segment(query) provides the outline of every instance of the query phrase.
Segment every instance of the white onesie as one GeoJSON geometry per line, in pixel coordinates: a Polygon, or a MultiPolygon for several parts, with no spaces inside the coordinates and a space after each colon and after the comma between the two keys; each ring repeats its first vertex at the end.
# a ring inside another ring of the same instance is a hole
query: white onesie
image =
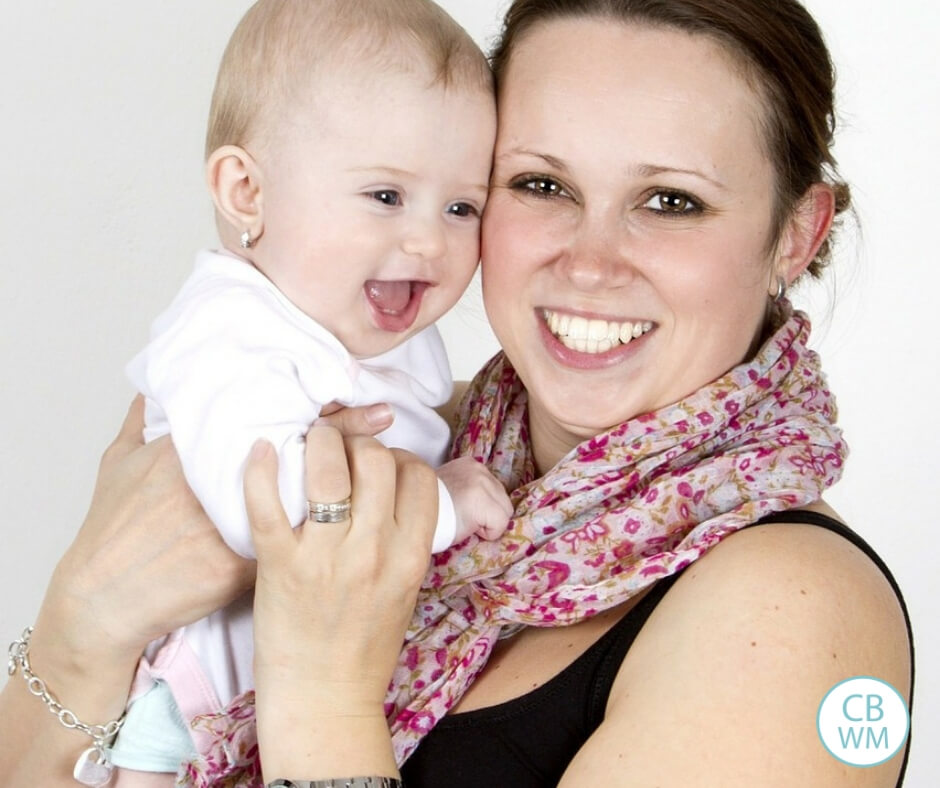
{"type": "MultiPolygon", "coordinates": [[[[153,324],[149,345],[127,365],[130,380],[145,396],[146,441],[171,433],[188,483],[230,547],[245,557],[254,557],[242,488],[244,462],[253,443],[262,436],[272,443],[278,454],[280,496],[289,519],[295,527],[307,519],[307,504],[304,489],[304,435],[324,405],[333,401],[351,406],[388,402],[396,413],[393,425],[377,437],[386,445],[408,449],[435,467],[442,463],[450,440],[449,426],[433,409],[449,400],[453,386],[445,349],[436,328],[429,327],[383,355],[369,359],[355,359],[334,336],[289,301],[259,270],[231,254],[206,251],[197,256],[195,269],[166,311],[153,324]]],[[[252,686],[252,653],[251,601],[248,597],[150,646],[131,697],[147,692],[146,672],[166,683],[174,695],[191,692],[193,676],[175,682],[173,669],[153,670],[153,665],[187,662],[189,674],[198,663],[216,696],[193,706],[176,698],[184,717],[216,701],[224,705],[252,686]],[[174,657],[182,649],[186,660],[174,657]]],[[[451,545],[456,532],[456,518],[448,490],[439,482],[440,508],[433,550],[440,551],[451,545]]],[[[134,739],[132,714],[119,741],[134,739]]]]}

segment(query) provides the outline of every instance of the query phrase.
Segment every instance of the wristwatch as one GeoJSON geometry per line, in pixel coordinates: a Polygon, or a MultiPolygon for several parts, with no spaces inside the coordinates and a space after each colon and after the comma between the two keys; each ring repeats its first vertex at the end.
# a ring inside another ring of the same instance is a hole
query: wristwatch
{"type": "Polygon", "coordinates": [[[265,788],[403,788],[403,783],[396,778],[372,776],[365,777],[335,778],[320,780],[298,780],[278,779],[268,784],[265,788]]]}

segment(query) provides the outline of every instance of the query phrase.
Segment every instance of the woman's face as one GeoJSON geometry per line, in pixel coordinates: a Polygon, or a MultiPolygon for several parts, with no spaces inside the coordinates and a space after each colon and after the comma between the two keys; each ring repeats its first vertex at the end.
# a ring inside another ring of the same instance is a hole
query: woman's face
{"type": "Polygon", "coordinates": [[[679,400],[745,359],[759,335],[774,280],[770,247],[774,172],[761,143],[760,102],[727,55],[711,40],[675,31],[584,19],[555,21],[532,29],[514,51],[500,100],[493,183],[483,227],[483,287],[488,316],[498,338],[528,388],[533,439],[544,436],[558,444],[553,461],[583,439],[630,418],[679,400]]]}

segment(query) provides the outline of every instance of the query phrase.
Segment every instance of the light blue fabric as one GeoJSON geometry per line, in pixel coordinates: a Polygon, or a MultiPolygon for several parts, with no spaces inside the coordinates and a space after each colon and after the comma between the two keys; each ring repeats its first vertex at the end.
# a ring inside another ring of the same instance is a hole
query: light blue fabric
{"type": "Polygon", "coordinates": [[[125,722],[111,750],[112,761],[115,766],[147,772],[167,772],[176,774],[182,761],[194,758],[198,754],[167,683],[158,680],[150,690],[130,705],[125,722]]]}

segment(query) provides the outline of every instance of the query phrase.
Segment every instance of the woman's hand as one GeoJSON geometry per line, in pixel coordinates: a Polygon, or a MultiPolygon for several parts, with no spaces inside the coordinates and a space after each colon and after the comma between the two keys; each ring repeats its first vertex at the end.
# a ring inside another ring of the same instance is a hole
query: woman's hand
{"type": "Polygon", "coordinates": [[[394,420],[394,412],[389,405],[382,403],[358,407],[344,406],[334,402],[323,407],[315,424],[319,426],[332,426],[341,432],[345,436],[359,435],[374,436],[391,426],[394,420]]]}
{"type": "Polygon", "coordinates": [[[350,517],[339,523],[310,523],[291,531],[278,499],[276,454],[266,442],[255,446],[245,472],[245,493],[259,561],[255,598],[255,670],[259,740],[267,780],[279,777],[326,778],[360,774],[397,775],[383,709],[384,697],[428,562],[437,508],[437,489],[434,471],[409,453],[386,449],[368,437],[345,438],[333,427],[313,426],[307,436],[307,492],[311,501],[336,502],[352,496],[350,517]]]}
{"type": "MultiPolygon", "coordinates": [[[[220,608],[252,586],[255,565],[229,551],[187,486],[176,454],[168,437],[143,445],[143,398],[135,398],[118,436],[103,456],[91,505],[80,531],[53,574],[37,623],[33,641],[34,665],[41,676],[42,670],[97,674],[110,667],[132,669],[145,645],[151,640],[220,608]]],[[[63,686],[50,677],[50,686],[63,686]]],[[[63,700],[74,698],[62,690],[63,700]]]]}
{"type": "MultiPolygon", "coordinates": [[[[236,598],[253,584],[254,564],[235,555],[225,545],[188,488],[171,442],[166,438],[142,445],[143,401],[139,396],[133,403],[117,438],[104,454],[89,512],[76,538],[56,568],[37,619],[30,646],[31,668],[60,702],[86,724],[102,724],[122,715],[138,658],[149,640],[196,620],[236,598]]],[[[0,696],[0,769],[4,786],[73,785],[72,770],[78,756],[92,744],[88,735],[64,728],[39,698],[30,695],[21,676],[10,677],[0,696]]]]}

